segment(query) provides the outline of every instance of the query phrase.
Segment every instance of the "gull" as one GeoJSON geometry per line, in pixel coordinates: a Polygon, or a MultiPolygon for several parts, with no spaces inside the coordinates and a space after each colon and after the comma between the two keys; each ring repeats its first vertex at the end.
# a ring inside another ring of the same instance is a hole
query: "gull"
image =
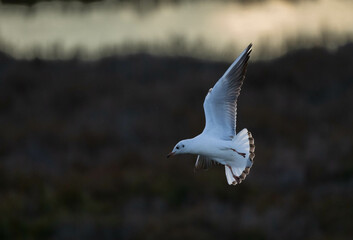
{"type": "Polygon", "coordinates": [[[254,139],[251,134],[246,128],[242,130],[236,135],[237,100],[245,77],[248,62],[252,48],[251,43],[231,65],[224,74],[208,92],[205,98],[203,105],[206,121],[204,131],[194,138],[182,140],[176,144],[172,151],[167,156],[167,158],[179,154],[194,154],[198,155],[195,165],[195,170],[203,169],[207,169],[213,165],[221,164],[225,166],[225,173],[227,181],[229,185],[235,185],[241,183],[249,173],[252,166],[255,155],[255,148],[254,139]]]}

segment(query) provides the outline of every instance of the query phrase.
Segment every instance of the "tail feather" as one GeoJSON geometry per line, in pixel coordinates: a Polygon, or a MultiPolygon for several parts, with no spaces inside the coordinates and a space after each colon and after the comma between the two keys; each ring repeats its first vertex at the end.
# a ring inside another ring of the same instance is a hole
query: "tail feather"
{"type": "Polygon", "coordinates": [[[250,170],[253,164],[253,160],[255,156],[255,146],[254,139],[251,134],[247,129],[243,129],[234,137],[233,141],[235,145],[235,148],[238,152],[245,153],[245,158],[238,158],[227,166],[225,166],[225,172],[228,184],[231,185],[235,185],[241,183],[246,177],[250,172],[250,170]],[[228,166],[232,167],[230,170],[228,166]]]}
{"type": "Polygon", "coordinates": [[[235,179],[233,177],[231,172],[229,168],[225,166],[225,168],[226,178],[229,185],[231,185],[234,181],[235,183],[235,179]]]}
{"type": "Polygon", "coordinates": [[[252,163],[253,161],[253,160],[255,157],[255,145],[254,138],[252,136],[251,132],[248,132],[250,151],[250,153],[249,158],[252,163]]]}

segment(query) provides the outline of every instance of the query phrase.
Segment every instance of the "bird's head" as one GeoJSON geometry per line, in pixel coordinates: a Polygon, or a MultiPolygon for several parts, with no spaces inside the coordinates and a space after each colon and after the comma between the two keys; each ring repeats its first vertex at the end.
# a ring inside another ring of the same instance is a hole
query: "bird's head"
{"type": "Polygon", "coordinates": [[[179,154],[188,153],[187,151],[188,147],[187,145],[188,145],[186,140],[181,140],[183,141],[178,142],[175,146],[173,150],[167,155],[167,159],[168,158],[175,155],[179,154]]]}

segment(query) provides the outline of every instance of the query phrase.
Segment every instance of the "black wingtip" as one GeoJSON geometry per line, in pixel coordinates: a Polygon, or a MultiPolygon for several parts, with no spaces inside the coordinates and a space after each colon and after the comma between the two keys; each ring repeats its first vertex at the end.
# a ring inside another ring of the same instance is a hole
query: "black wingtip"
{"type": "Polygon", "coordinates": [[[246,49],[247,55],[249,55],[251,53],[253,44],[251,42],[246,49]]]}

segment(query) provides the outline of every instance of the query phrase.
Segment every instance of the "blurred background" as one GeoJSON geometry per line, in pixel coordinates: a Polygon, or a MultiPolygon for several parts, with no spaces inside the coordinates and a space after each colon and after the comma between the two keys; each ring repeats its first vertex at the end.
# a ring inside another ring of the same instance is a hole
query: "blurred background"
{"type": "Polygon", "coordinates": [[[71,1],[1,0],[0,5],[0,239],[268,239],[350,239],[353,235],[353,25],[353,2],[349,0],[225,0],[211,1],[191,0],[71,1]],[[223,166],[195,173],[193,168],[196,156],[179,156],[173,159],[165,158],[179,140],[200,134],[204,126],[203,100],[208,90],[219,79],[230,64],[251,41],[254,45],[246,79],[238,103],[237,131],[247,127],[254,135],[256,146],[256,155],[251,173],[244,182],[235,187],[227,185],[223,166]]]}

